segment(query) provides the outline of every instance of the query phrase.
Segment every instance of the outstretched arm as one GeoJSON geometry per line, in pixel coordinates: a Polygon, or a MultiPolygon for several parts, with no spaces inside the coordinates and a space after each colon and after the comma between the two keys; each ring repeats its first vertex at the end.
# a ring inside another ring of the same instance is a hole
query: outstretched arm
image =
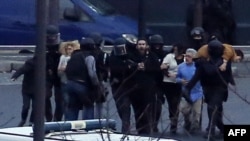
{"type": "Polygon", "coordinates": [[[189,90],[191,90],[200,79],[201,73],[201,67],[197,67],[195,73],[191,79],[187,84],[185,87],[186,88],[189,90]]]}
{"type": "Polygon", "coordinates": [[[14,81],[23,74],[28,72],[32,70],[33,68],[34,70],[34,60],[32,59],[28,60],[27,60],[24,65],[20,68],[11,76],[11,80],[14,81]]]}

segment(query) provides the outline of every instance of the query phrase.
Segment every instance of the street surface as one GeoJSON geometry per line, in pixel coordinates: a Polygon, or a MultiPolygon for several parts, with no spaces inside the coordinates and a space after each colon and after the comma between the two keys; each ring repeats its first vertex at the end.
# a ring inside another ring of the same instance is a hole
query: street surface
{"type": "MultiPolygon", "coordinates": [[[[237,75],[235,78],[237,84],[236,88],[230,88],[230,92],[228,101],[224,105],[224,120],[225,124],[250,124],[250,105],[243,100],[247,100],[250,101],[250,96],[249,92],[250,84],[249,85],[250,79],[249,71],[248,67],[250,66],[249,63],[241,63],[235,65],[239,68],[237,71],[237,75]],[[239,98],[238,94],[239,95],[243,98],[239,98]]],[[[14,82],[10,81],[11,73],[0,73],[0,91],[1,96],[0,101],[1,104],[0,109],[0,128],[13,127],[17,126],[17,125],[20,120],[20,114],[22,105],[21,92],[21,83],[22,77],[18,79],[18,80],[14,82]]],[[[189,135],[183,131],[182,124],[183,126],[183,117],[180,113],[180,115],[178,134],[172,137],[185,141],[205,141],[202,136],[206,127],[208,120],[206,110],[206,104],[203,105],[203,110],[202,133],[197,134],[193,135],[189,135]]],[[[105,104],[103,110],[104,116],[117,120],[117,128],[120,132],[121,123],[115,108],[114,102],[110,94],[108,100],[105,104]]],[[[163,110],[161,118],[159,125],[159,129],[160,129],[164,136],[170,136],[168,132],[169,121],[168,116],[167,105],[166,102],[163,106],[163,110]]],[[[133,123],[134,126],[134,119],[131,118],[133,123]]],[[[136,130],[133,126],[131,130],[136,130]]],[[[79,115],[79,119],[81,118],[79,115]]]]}

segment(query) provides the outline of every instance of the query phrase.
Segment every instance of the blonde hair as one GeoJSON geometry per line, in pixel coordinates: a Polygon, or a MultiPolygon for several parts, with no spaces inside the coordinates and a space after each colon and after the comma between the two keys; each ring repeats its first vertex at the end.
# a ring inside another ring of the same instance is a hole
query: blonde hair
{"type": "Polygon", "coordinates": [[[64,55],[68,55],[66,53],[66,49],[70,44],[72,47],[73,51],[76,50],[80,49],[80,44],[78,40],[73,40],[75,41],[70,41],[62,42],[60,43],[59,52],[64,55]]]}

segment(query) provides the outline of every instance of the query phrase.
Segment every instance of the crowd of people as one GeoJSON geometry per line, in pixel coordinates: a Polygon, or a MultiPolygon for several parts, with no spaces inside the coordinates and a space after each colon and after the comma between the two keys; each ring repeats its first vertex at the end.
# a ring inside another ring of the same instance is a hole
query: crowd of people
{"type": "MultiPolygon", "coordinates": [[[[201,122],[202,106],[204,102],[208,104],[207,108],[209,123],[206,130],[206,138],[215,137],[215,128],[218,127],[221,136],[223,133],[223,101],[227,101],[228,90],[227,88],[229,83],[235,85],[231,69],[231,63],[240,60],[244,56],[238,56],[231,45],[222,43],[216,36],[212,36],[209,42],[202,44],[198,47],[191,46],[187,47],[179,43],[173,44],[170,51],[163,50],[164,42],[162,36],[157,34],[150,36],[149,39],[143,38],[139,38],[136,43],[130,43],[123,38],[117,38],[114,42],[113,51],[109,54],[102,50],[104,39],[99,33],[93,33],[87,37],[82,38],[80,41],[61,41],[59,30],[53,26],[49,26],[47,31],[46,76],[46,102],[45,115],[46,121],[78,120],[80,110],[83,110],[82,119],[87,119],[102,118],[102,112],[103,104],[106,100],[108,94],[104,86],[104,82],[109,82],[112,89],[112,94],[117,110],[119,116],[122,122],[122,127],[121,132],[127,134],[131,133],[131,112],[133,111],[134,115],[136,130],[138,134],[150,134],[159,132],[158,126],[163,106],[162,105],[167,101],[170,124],[170,134],[176,134],[178,127],[179,113],[182,113],[184,117],[184,128],[187,132],[192,133],[200,130],[201,122]],[[51,99],[53,93],[55,101],[55,111],[53,115],[51,105],[51,99]]],[[[23,126],[26,122],[29,110],[35,94],[34,84],[35,56],[26,61],[24,65],[13,74],[12,79],[14,80],[23,74],[24,75],[22,87],[23,104],[21,116],[22,118],[18,126],[23,126]]],[[[191,35],[198,33],[196,39],[202,39],[201,32],[196,31],[192,31],[191,35]]],[[[33,123],[33,110],[28,122],[33,123]]]]}

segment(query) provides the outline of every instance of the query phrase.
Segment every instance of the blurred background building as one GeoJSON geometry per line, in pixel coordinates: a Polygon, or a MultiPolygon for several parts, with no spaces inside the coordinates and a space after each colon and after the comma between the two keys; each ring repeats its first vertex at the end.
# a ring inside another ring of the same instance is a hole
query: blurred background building
{"type": "MultiPolygon", "coordinates": [[[[177,1],[169,0],[105,0],[116,8],[120,13],[128,15],[133,18],[138,20],[139,14],[138,7],[143,3],[138,3],[144,1],[144,9],[145,25],[154,31],[158,33],[163,35],[165,40],[166,44],[171,44],[175,42],[179,42],[181,38],[184,42],[188,40],[188,35],[190,29],[187,25],[187,18],[189,13],[187,12],[191,4],[200,1],[203,3],[203,10],[205,9],[204,6],[211,4],[217,4],[217,8],[222,8],[220,9],[214,10],[215,14],[217,12],[218,17],[224,14],[232,14],[235,21],[235,27],[231,27],[230,31],[232,31],[233,41],[229,42],[235,45],[250,45],[250,38],[248,38],[248,34],[250,30],[250,15],[248,14],[250,11],[249,7],[250,1],[246,0],[185,0],[175,0],[177,1]],[[226,13],[220,13],[224,11],[226,13]]],[[[218,18],[223,21],[222,18],[218,18]]],[[[205,17],[203,14],[203,18],[205,17]]]]}

